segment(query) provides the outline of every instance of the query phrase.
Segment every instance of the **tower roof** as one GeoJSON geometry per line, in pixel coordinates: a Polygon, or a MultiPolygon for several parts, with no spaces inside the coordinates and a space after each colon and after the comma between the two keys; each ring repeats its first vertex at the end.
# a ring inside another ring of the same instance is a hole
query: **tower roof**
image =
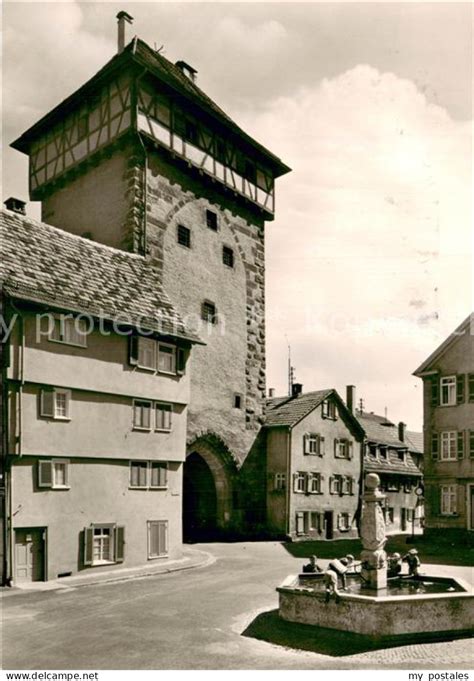
{"type": "Polygon", "coordinates": [[[116,55],[99,70],[96,74],[77,90],[55,107],[14,141],[10,146],[24,153],[29,153],[31,143],[47,129],[63,118],[68,112],[76,107],[95,91],[114,74],[129,67],[138,67],[140,74],[147,73],[165,84],[180,96],[186,99],[225,129],[233,136],[239,138],[252,148],[257,155],[264,158],[267,165],[270,166],[275,177],[280,176],[292,170],[271,152],[255,140],[237,125],[195,82],[185,75],[179,65],[173,63],[140,39],[134,38],[121,53],[116,55]]]}

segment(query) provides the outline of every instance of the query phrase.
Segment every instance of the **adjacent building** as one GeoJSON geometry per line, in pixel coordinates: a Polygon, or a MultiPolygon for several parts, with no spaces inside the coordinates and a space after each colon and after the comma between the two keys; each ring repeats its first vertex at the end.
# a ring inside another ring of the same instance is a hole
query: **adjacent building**
{"type": "Polygon", "coordinates": [[[163,289],[154,266],[141,255],[130,253],[77,236],[18,214],[16,204],[7,202],[13,210],[1,211],[0,222],[3,342],[2,347],[2,461],[6,494],[4,582],[13,583],[54,579],[87,570],[132,566],[180,556],[182,534],[182,482],[186,448],[186,414],[190,391],[190,351],[198,339],[188,332],[163,289]]]}
{"type": "Polygon", "coordinates": [[[418,368],[413,374],[423,379],[424,423],[424,434],[427,452],[425,468],[426,528],[428,533],[451,531],[452,535],[461,537],[465,532],[474,530],[474,317],[472,313],[418,368]]]}
{"type": "Polygon", "coordinates": [[[406,425],[400,422],[397,426],[385,417],[372,413],[357,411],[356,416],[365,433],[364,454],[364,473],[377,473],[380,478],[380,487],[386,496],[384,511],[387,533],[413,533],[422,529],[424,512],[423,507],[423,434],[407,430],[406,425]]]}
{"type": "Polygon", "coordinates": [[[187,537],[240,523],[243,492],[238,482],[239,469],[253,448],[261,446],[257,436],[264,422],[265,396],[265,309],[264,278],[265,222],[273,220],[275,207],[275,180],[291,169],[239,127],[197,85],[197,70],[182,60],[174,63],[136,37],[126,44],[125,28],[132,18],[124,12],[119,13],[119,52],[93,77],[18,138],[11,146],[29,156],[30,199],[41,201],[43,221],[74,234],[134,255],[153,266],[156,278],[149,288],[157,292],[164,288],[185,319],[206,340],[206,346],[195,348],[187,424],[185,479],[184,527],[187,537]]]}
{"type": "Polygon", "coordinates": [[[269,399],[267,405],[266,429],[267,517],[268,529],[277,534],[284,535],[295,540],[352,538],[358,536],[358,525],[362,470],[362,452],[364,432],[358,421],[347,407],[334,389],[321,390],[304,394],[296,383],[291,397],[269,399]]]}

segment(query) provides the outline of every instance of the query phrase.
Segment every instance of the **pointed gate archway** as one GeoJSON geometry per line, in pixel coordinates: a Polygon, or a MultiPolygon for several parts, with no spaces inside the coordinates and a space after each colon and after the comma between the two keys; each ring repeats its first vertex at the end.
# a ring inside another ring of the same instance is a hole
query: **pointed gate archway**
{"type": "Polygon", "coordinates": [[[189,446],[184,468],[183,491],[183,535],[184,541],[212,541],[222,536],[222,531],[227,528],[232,518],[232,499],[236,467],[228,449],[222,441],[216,435],[207,435],[196,440],[189,446]]]}

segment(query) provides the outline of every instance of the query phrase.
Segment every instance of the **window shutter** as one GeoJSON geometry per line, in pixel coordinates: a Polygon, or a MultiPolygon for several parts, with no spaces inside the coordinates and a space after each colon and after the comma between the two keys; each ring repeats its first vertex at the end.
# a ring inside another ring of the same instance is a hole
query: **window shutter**
{"type": "Polygon", "coordinates": [[[296,533],[299,535],[304,534],[304,516],[303,512],[297,512],[296,515],[296,533]]]}
{"type": "Polygon", "coordinates": [[[433,461],[438,459],[439,451],[439,438],[438,433],[432,433],[431,446],[431,453],[433,461]]]}
{"type": "Polygon", "coordinates": [[[308,495],[311,491],[312,482],[313,474],[311,473],[306,473],[305,478],[305,490],[308,495]]]}
{"type": "Polygon", "coordinates": [[[124,562],[124,548],[125,542],[124,538],[125,530],[124,526],[117,526],[115,529],[115,562],[124,562]]]}
{"type": "Polygon", "coordinates": [[[53,479],[53,467],[51,461],[38,461],[38,486],[43,488],[48,487],[52,487],[53,479]]]}
{"type": "Polygon", "coordinates": [[[178,347],[176,357],[176,370],[177,374],[183,375],[185,373],[186,363],[186,349],[178,347]]]}
{"type": "Polygon", "coordinates": [[[348,443],[348,458],[351,460],[353,457],[353,443],[354,442],[350,441],[348,443]]]}
{"type": "Polygon", "coordinates": [[[133,333],[129,338],[129,364],[133,366],[138,365],[139,347],[139,337],[133,333]]]}
{"type": "Polygon", "coordinates": [[[458,459],[460,459],[464,458],[464,431],[458,431],[457,436],[457,453],[458,459]]]}
{"type": "Polygon", "coordinates": [[[469,452],[470,458],[474,458],[474,430],[470,430],[472,431],[469,431],[469,452]]]}
{"type": "Polygon", "coordinates": [[[159,555],[164,555],[168,553],[168,522],[164,521],[159,523],[158,528],[159,533],[158,538],[159,545],[158,550],[159,555]]]}
{"type": "Polygon", "coordinates": [[[92,565],[93,559],[93,527],[84,528],[83,534],[84,536],[84,557],[83,561],[84,565],[92,565]]]}
{"type": "Polygon", "coordinates": [[[432,379],[431,382],[431,407],[435,407],[439,405],[439,381],[437,376],[436,378],[432,379]]]}
{"type": "Polygon", "coordinates": [[[308,434],[305,434],[303,437],[303,451],[304,455],[310,454],[309,453],[309,438],[308,434]]]}
{"type": "Polygon", "coordinates": [[[337,514],[337,526],[338,530],[341,530],[342,520],[342,514],[337,514]]]}
{"type": "Polygon", "coordinates": [[[325,440],[324,436],[320,436],[319,439],[319,456],[323,456],[325,453],[325,440]]]}
{"type": "Polygon", "coordinates": [[[43,417],[47,417],[54,418],[54,406],[55,394],[53,389],[42,389],[40,396],[40,415],[43,417]]]}
{"type": "Polygon", "coordinates": [[[468,378],[469,402],[474,402],[474,374],[469,374],[468,378]]]}
{"type": "Polygon", "coordinates": [[[338,448],[339,440],[335,438],[334,441],[334,456],[337,456],[338,452],[338,448]]]}
{"type": "Polygon", "coordinates": [[[333,494],[334,490],[334,476],[330,476],[329,479],[329,490],[330,494],[333,494]]]}
{"type": "Polygon", "coordinates": [[[465,374],[462,374],[457,376],[456,380],[457,396],[457,404],[459,404],[464,403],[465,399],[465,374]]]}
{"type": "Polygon", "coordinates": [[[298,479],[298,475],[299,474],[295,473],[293,475],[293,491],[296,492],[298,491],[297,484],[298,479]]]}

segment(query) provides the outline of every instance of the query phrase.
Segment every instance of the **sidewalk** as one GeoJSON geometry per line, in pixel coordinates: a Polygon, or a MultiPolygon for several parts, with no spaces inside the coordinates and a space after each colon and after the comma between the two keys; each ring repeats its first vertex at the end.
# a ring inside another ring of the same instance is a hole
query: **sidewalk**
{"type": "Polygon", "coordinates": [[[76,588],[84,586],[113,583],[134,579],[138,579],[185,570],[196,568],[207,567],[216,561],[215,557],[209,553],[199,550],[183,546],[183,558],[169,561],[165,560],[131,568],[118,568],[114,570],[87,572],[72,576],[45,582],[34,582],[16,585],[10,588],[5,586],[0,589],[1,598],[19,594],[26,591],[45,591],[76,588]]]}

